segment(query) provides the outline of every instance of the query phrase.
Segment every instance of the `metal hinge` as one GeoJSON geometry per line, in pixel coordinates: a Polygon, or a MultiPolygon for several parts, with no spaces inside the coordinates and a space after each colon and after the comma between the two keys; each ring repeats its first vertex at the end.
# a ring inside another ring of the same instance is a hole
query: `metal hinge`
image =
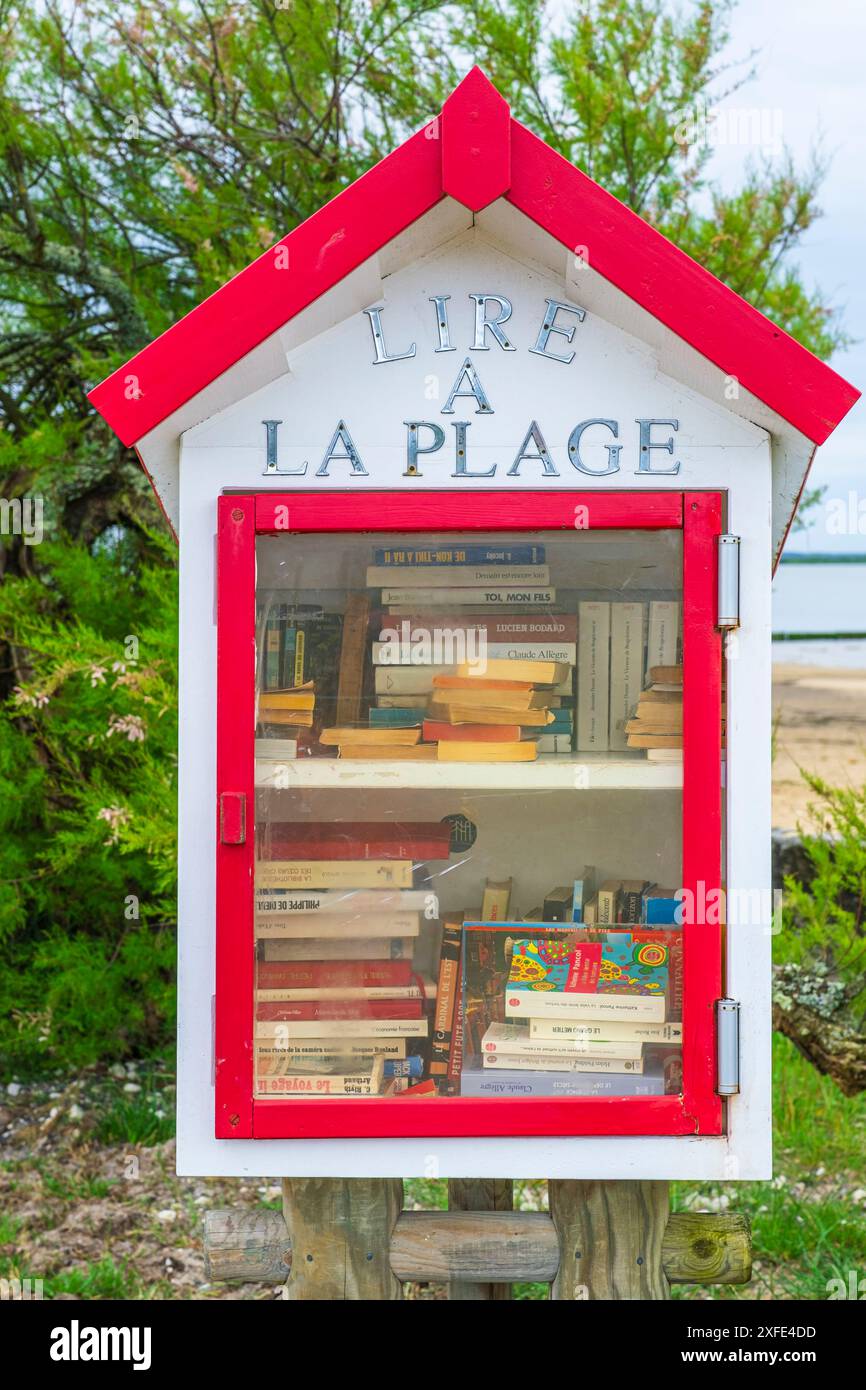
{"type": "Polygon", "coordinates": [[[730,998],[720,998],[715,1003],[717,1067],[716,1093],[721,1096],[730,1096],[739,1092],[739,1018],[740,1006],[739,1002],[730,998]]]}
{"type": "Polygon", "coordinates": [[[740,622],[739,569],[739,557],[740,537],[730,534],[721,534],[718,539],[718,579],[717,626],[724,629],[737,628],[740,622]]]}

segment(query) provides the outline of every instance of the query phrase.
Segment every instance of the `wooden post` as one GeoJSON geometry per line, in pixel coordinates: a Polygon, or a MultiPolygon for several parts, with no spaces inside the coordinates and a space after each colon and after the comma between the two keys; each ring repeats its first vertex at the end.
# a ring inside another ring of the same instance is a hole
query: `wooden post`
{"type": "Polygon", "coordinates": [[[669,1298],[669,1285],[662,1265],[662,1242],[670,1211],[667,1182],[602,1181],[549,1181],[549,1209],[560,1241],[560,1266],[551,1290],[552,1299],[663,1300],[669,1298]]]}
{"type": "Polygon", "coordinates": [[[401,1300],[403,1287],[390,1270],[390,1248],[392,1232],[403,1205],[403,1180],[283,1179],[283,1211],[292,1246],[291,1274],[286,1285],[286,1297],[291,1300],[401,1300]]]}
{"type": "MultiPolygon", "coordinates": [[[[482,1179],[450,1179],[448,1185],[448,1204],[451,1211],[477,1212],[490,1211],[511,1211],[513,1207],[513,1184],[512,1180],[482,1179]]],[[[510,1300],[512,1296],[511,1283],[472,1283],[454,1280],[448,1287],[449,1300],[499,1301],[510,1300]]]]}

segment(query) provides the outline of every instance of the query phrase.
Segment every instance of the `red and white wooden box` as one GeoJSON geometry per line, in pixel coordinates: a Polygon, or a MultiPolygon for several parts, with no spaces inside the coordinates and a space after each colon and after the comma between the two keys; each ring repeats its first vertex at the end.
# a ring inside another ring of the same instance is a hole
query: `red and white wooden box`
{"type": "MultiPolygon", "coordinates": [[[[496,90],[475,69],[430,123],[93,391],[91,402],[139,455],[180,543],[181,595],[178,1171],[191,1175],[484,1176],[730,1179],[768,1177],[771,1164],[770,969],[772,911],[705,914],[683,926],[683,1082],[676,1094],[529,1098],[254,1098],[253,914],[256,817],[269,802],[257,788],[255,762],[257,546],[316,542],[338,572],[349,539],[448,537],[568,538],[578,548],[590,534],[609,585],[615,562],[626,593],[628,566],[663,541],[678,553],[684,678],[682,765],[605,757],[581,778],[582,757],[526,765],[410,763],[382,768],[311,758],[293,770],[291,806],[327,807],[408,806],[511,804],[497,832],[506,844],[525,801],[527,836],[548,816],[534,874],[551,884],[559,843],[574,822],[599,861],[618,836],[640,847],[667,826],[683,888],[698,903],[724,886],[729,902],[770,903],[770,580],[815,451],[853,404],[857,391],[517,122],[496,90]],[[716,1001],[739,1004],[739,1090],[719,1095],[716,1001]],[[719,614],[721,601],[737,608],[736,584],[720,552],[720,535],[739,538],[739,611],[719,614]]],[[[476,896],[503,865],[486,861],[479,835],[476,896]]]]}

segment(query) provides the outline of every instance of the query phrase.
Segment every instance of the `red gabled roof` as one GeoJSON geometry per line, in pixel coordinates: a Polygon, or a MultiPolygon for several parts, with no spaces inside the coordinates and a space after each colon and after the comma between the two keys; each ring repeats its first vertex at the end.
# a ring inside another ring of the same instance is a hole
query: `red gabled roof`
{"type": "Polygon", "coordinates": [[[592,245],[592,268],[817,445],[823,443],[861,393],[638,216],[510,116],[506,101],[476,67],[447,99],[440,117],[418,132],[90,392],[89,399],[127,446],[137,441],[447,195],[476,212],[502,196],[567,248],[592,245]]]}

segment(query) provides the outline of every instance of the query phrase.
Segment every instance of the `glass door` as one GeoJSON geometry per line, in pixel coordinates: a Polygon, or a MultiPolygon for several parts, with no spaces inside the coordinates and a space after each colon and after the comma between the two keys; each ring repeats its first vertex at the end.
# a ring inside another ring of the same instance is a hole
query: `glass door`
{"type": "Polygon", "coordinates": [[[222,1137],[447,1134],[718,1133],[722,1111],[714,1090],[713,1002],[720,994],[720,926],[703,921],[701,906],[720,879],[720,653],[714,615],[715,536],[719,530],[719,498],[711,494],[367,494],[224,497],[220,515],[217,1128],[222,1137]]]}

